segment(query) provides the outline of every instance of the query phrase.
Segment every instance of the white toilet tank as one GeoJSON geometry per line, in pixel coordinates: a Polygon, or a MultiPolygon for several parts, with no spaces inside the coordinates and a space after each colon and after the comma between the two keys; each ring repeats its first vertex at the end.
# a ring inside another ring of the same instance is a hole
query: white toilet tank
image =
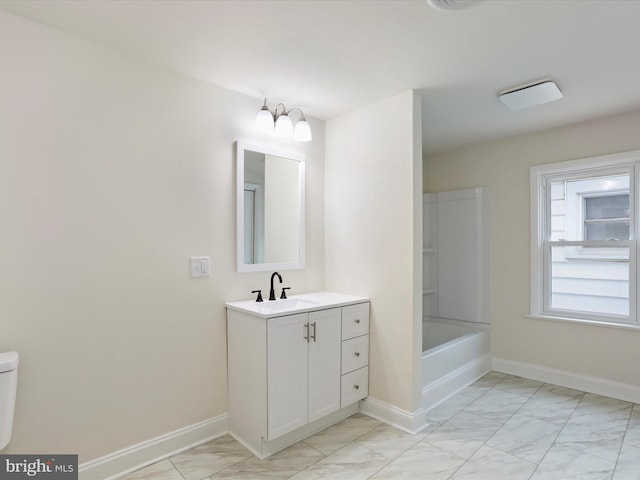
{"type": "Polygon", "coordinates": [[[17,381],[18,353],[14,352],[8,352],[4,353],[0,353],[0,450],[4,449],[9,442],[12,432],[16,393],[17,381]]]}

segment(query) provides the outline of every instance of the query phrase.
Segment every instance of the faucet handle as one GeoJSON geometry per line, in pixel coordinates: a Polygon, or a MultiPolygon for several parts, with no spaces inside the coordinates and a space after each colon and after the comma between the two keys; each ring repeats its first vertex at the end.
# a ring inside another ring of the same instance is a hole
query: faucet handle
{"type": "Polygon", "coordinates": [[[282,288],[282,292],[280,298],[281,299],[285,299],[287,298],[286,294],[286,290],[288,290],[291,288],[289,287],[284,287],[282,288]]]}
{"type": "Polygon", "coordinates": [[[263,302],[262,293],[261,295],[261,290],[255,290],[250,293],[256,293],[258,294],[256,300],[256,302],[263,302]]]}

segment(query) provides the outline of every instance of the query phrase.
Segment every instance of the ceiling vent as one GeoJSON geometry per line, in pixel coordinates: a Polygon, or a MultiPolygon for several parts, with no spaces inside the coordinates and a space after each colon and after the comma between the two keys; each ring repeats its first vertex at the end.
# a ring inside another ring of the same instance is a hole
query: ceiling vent
{"type": "Polygon", "coordinates": [[[485,0],[426,0],[427,4],[434,8],[438,10],[445,11],[452,11],[465,9],[474,6],[485,0]]]}
{"type": "Polygon", "coordinates": [[[545,80],[499,93],[498,99],[511,110],[521,110],[527,108],[533,107],[547,103],[563,98],[563,94],[557,85],[553,80],[545,80]]]}

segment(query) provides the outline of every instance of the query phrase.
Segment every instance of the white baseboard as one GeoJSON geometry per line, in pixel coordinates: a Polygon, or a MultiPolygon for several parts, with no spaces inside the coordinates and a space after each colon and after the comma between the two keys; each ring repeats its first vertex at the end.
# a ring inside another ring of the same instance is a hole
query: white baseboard
{"type": "Polygon", "coordinates": [[[562,386],[591,393],[640,404],[640,387],[638,386],[596,377],[589,376],[532,364],[502,359],[493,357],[493,370],[500,372],[523,377],[543,382],[562,386]]]}
{"type": "Polygon", "coordinates": [[[422,408],[414,412],[409,412],[371,397],[369,397],[361,402],[360,408],[362,413],[382,421],[395,427],[412,434],[417,433],[428,426],[426,415],[426,411],[422,408]]]}
{"type": "Polygon", "coordinates": [[[79,465],[78,471],[80,480],[109,480],[117,478],[138,469],[227,433],[229,429],[229,415],[227,413],[140,443],[79,465]]]}
{"type": "Polygon", "coordinates": [[[480,378],[492,369],[492,358],[488,353],[476,359],[475,359],[434,382],[429,385],[423,386],[422,393],[422,408],[428,411],[437,405],[480,378]]]}

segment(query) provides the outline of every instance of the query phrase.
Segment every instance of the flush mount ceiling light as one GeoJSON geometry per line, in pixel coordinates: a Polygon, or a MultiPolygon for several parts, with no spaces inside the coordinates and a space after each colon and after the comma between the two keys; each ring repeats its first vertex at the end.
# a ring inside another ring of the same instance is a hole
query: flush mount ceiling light
{"type": "Polygon", "coordinates": [[[468,8],[474,6],[483,1],[484,0],[426,0],[427,4],[432,7],[438,10],[445,11],[449,11],[460,10],[468,8]]]}
{"type": "Polygon", "coordinates": [[[294,141],[307,142],[312,140],[311,129],[301,109],[297,108],[286,109],[285,105],[281,103],[276,106],[273,112],[268,107],[266,97],[264,103],[256,118],[255,129],[260,132],[274,134],[279,137],[286,138],[293,136],[294,141]],[[294,128],[293,123],[289,115],[292,112],[299,112],[299,117],[294,128]],[[277,110],[281,107],[281,111],[277,110]]]}
{"type": "Polygon", "coordinates": [[[512,110],[520,110],[548,103],[563,98],[563,94],[557,85],[553,80],[546,80],[513,89],[500,93],[498,97],[500,101],[512,110]]]}

